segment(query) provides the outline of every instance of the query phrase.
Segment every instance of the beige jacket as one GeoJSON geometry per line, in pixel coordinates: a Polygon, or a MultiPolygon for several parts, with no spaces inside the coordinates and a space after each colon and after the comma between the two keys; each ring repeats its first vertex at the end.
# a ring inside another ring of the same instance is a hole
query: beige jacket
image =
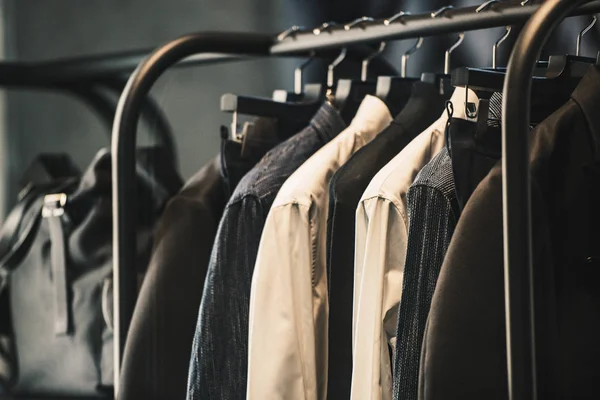
{"type": "Polygon", "coordinates": [[[268,215],[261,239],[252,282],[249,327],[249,358],[247,398],[254,400],[281,399],[325,400],[327,389],[328,319],[328,303],[326,263],[326,233],[329,196],[329,182],[334,173],[358,150],[369,142],[393,120],[384,102],[372,96],[366,96],[349,127],[304,163],[282,186],[268,215]]]}
{"type": "MultiPolygon", "coordinates": [[[[403,273],[407,243],[408,219],[406,215],[406,195],[417,174],[444,146],[444,134],[448,117],[445,109],[440,119],[416,138],[375,176],[365,191],[357,208],[356,227],[353,332],[353,369],[351,398],[357,400],[392,400],[392,364],[388,345],[395,351],[395,340],[397,325],[398,309],[402,291],[403,273]]],[[[454,110],[453,118],[465,118],[465,89],[457,89],[451,99],[454,110]]],[[[469,90],[469,102],[478,102],[475,93],[469,90]]]]}

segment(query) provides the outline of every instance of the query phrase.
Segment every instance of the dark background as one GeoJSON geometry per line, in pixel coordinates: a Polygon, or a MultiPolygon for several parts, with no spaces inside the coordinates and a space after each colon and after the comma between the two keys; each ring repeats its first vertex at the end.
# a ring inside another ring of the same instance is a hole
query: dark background
{"type": "MultiPolygon", "coordinates": [[[[387,17],[401,10],[415,13],[435,10],[449,3],[439,0],[96,0],[4,0],[0,2],[3,24],[3,48],[6,59],[41,60],[135,49],[156,46],[185,33],[206,30],[280,32],[295,24],[312,27],[326,21],[347,22],[362,16],[387,17]]],[[[220,95],[227,92],[269,96],[273,89],[292,89],[293,69],[301,60],[287,59],[283,60],[261,60],[215,66],[181,69],[166,73],[152,93],[168,115],[176,133],[182,174],[187,178],[218,151],[218,126],[230,122],[230,117],[219,112],[220,95]]],[[[33,157],[40,152],[68,151],[81,166],[86,166],[98,149],[109,144],[108,131],[93,114],[77,101],[60,94],[32,92],[12,91],[2,97],[0,115],[4,127],[0,145],[0,174],[6,184],[0,196],[0,216],[14,200],[16,179],[33,157]]],[[[452,65],[490,66],[491,62],[491,46],[504,32],[503,28],[467,33],[463,45],[453,54],[452,65]]],[[[409,75],[417,76],[425,70],[434,72],[443,70],[444,51],[456,38],[456,34],[443,37],[427,38],[421,50],[412,57],[409,66],[409,75]]],[[[591,18],[571,18],[564,23],[544,53],[574,53],[577,34],[591,18]]],[[[413,45],[413,40],[389,43],[385,58],[398,68],[401,53],[413,45]]],[[[583,54],[594,56],[599,48],[596,28],[584,39],[583,54]]],[[[311,79],[323,79],[323,66],[312,65],[307,72],[311,79]]],[[[478,5],[481,1],[462,0],[450,2],[456,7],[478,5]]],[[[500,49],[499,63],[506,64],[510,45],[506,45],[500,49]]],[[[514,31],[511,40],[516,38],[514,31]]]]}

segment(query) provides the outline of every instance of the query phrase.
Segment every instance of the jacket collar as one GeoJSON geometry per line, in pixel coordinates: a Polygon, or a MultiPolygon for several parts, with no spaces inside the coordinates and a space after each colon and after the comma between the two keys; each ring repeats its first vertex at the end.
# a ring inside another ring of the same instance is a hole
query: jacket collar
{"type": "Polygon", "coordinates": [[[594,149],[596,158],[600,158],[600,112],[597,110],[600,103],[600,71],[598,66],[590,66],[589,70],[583,78],[571,96],[581,109],[587,121],[591,134],[592,139],[594,142],[594,149]]]}

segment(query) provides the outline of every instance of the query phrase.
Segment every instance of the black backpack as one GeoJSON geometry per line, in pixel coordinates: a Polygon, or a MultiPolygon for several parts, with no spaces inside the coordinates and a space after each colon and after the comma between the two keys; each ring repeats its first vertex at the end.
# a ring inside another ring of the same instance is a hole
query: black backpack
{"type": "MultiPolygon", "coordinates": [[[[21,395],[111,397],[113,390],[112,230],[111,157],[107,149],[99,152],[84,174],[80,175],[67,156],[44,156],[37,160],[27,172],[18,202],[7,218],[0,232],[0,386],[7,393],[21,395]]],[[[142,277],[150,256],[154,225],[168,199],[180,189],[182,182],[176,171],[172,157],[160,147],[140,149],[137,155],[137,222],[138,264],[127,267],[136,269],[142,277]]]]}

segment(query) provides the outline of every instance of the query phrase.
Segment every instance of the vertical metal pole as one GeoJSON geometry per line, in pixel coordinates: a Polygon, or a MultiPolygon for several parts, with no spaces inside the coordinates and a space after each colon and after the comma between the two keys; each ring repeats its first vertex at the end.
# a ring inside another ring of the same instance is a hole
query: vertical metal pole
{"type": "Polygon", "coordinates": [[[118,104],[113,127],[112,141],[113,237],[114,261],[113,269],[115,316],[114,360],[115,364],[115,398],[118,394],[121,362],[129,326],[135,305],[137,290],[136,255],[136,208],[137,192],[135,176],[135,151],[138,120],[145,100],[154,84],[167,69],[189,56],[201,53],[218,51],[224,53],[248,55],[268,55],[275,38],[271,35],[224,33],[205,33],[184,36],[161,47],[140,64],[128,80],[118,104]]]}
{"type": "Polygon", "coordinates": [[[503,172],[504,252],[506,325],[507,360],[509,397],[513,400],[529,400],[537,398],[537,387],[535,325],[534,272],[532,258],[531,183],[529,160],[529,133],[531,92],[533,72],[539,55],[549,36],[561,21],[586,0],[547,0],[528,21],[515,45],[510,59],[504,88],[503,109],[504,122],[502,133],[503,156],[502,160],[503,172]]]}

